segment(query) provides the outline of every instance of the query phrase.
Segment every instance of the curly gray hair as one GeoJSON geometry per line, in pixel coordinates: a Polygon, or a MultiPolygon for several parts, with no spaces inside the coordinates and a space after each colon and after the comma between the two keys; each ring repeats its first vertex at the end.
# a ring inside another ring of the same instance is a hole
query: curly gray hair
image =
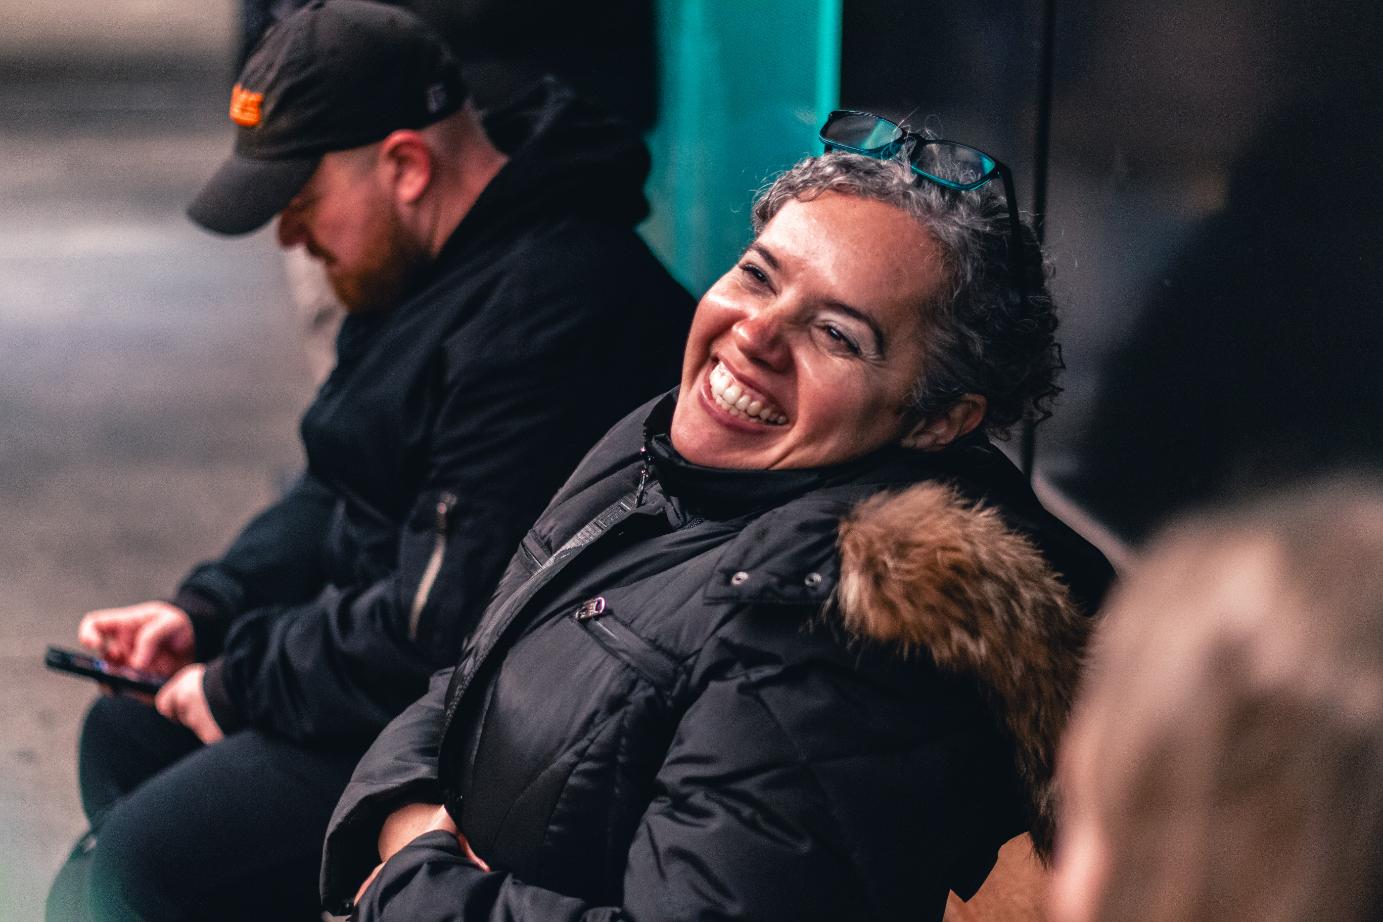
{"type": "Polygon", "coordinates": [[[752,209],[753,230],[757,235],[789,200],[810,201],[827,191],[881,201],[907,212],[940,243],[947,283],[933,303],[917,305],[924,319],[924,370],[913,391],[914,410],[924,419],[948,410],[963,394],[979,394],[988,401],[984,429],[991,436],[1006,437],[1014,424],[1027,417],[1039,421],[1051,416],[1050,403],[1060,391],[1055,379],[1064,366],[1054,335],[1058,320],[1047,285],[1046,267],[1031,229],[1023,224],[1025,291],[1020,299],[1009,257],[1009,211],[996,182],[962,194],[918,179],[906,163],[837,152],[800,160],[757,195],[752,209]]]}

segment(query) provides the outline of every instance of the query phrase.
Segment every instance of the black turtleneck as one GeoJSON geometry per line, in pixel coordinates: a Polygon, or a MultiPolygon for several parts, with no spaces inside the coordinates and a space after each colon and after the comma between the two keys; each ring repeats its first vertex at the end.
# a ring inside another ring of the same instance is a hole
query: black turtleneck
{"type": "Polygon", "coordinates": [[[936,462],[952,450],[930,455],[892,445],[839,464],[819,467],[782,469],[733,469],[709,467],[688,461],[673,447],[669,432],[677,397],[676,389],[659,401],[644,422],[644,446],[651,463],[652,471],[667,494],[709,519],[729,519],[778,506],[814,490],[850,483],[908,483],[948,468],[936,462]]]}

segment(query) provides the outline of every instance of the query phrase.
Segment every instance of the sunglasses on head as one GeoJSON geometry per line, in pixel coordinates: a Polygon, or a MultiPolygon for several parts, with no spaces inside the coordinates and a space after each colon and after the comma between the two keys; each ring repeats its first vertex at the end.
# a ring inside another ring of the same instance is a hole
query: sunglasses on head
{"type": "Polygon", "coordinates": [[[1018,297],[1023,300],[1026,294],[1022,238],[1011,172],[1002,162],[977,148],[949,140],[926,137],[879,116],[857,110],[838,110],[831,112],[818,135],[827,152],[842,151],[882,160],[904,159],[918,177],[949,190],[960,192],[974,191],[998,177],[1003,185],[1009,220],[1009,261],[1018,297]]]}

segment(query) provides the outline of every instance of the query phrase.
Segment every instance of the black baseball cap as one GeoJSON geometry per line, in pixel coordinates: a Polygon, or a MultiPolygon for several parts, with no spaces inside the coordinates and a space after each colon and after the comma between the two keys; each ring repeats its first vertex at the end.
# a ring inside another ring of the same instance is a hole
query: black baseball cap
{"type": "Polygon", "coordinates": [[[270,28],[247,61],[232,92],[229,117],[238,125],[233,152],[187,208],[189,218],[211,231],[229,235],[253,232],[281,212],[312,176],[323,154],[371,144],[399,129],[424,127],[459,110],[467,94],[458,64],[440,37],[412,12],[371,0],[316,0],[270,28]]]}

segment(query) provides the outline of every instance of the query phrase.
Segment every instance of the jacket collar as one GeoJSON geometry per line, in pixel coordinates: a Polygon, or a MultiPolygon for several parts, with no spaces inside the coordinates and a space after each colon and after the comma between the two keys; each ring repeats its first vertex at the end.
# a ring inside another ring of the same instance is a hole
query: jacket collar
{"type": "Polygon", "coordinates": [[[694,514],[712,519],[726,520],[749,516],[780,506],[813,491],[849,483],[910,483],[924,475],[925,464],[915,453],[896,447],[890,447],[841,465],[813,468],[778,470],[745,470],[714,468],[695,464],[682,457],[671,444],[669,431],[677,394],[675,389],[658,402],[645,420],[644,448],[654,475],[669,498],[684,505],[694,514]]]}
{"type": "MultiPolygon", "coordinates": [[[[649,211],[642,189],[651,162],[645,145],[633,129],[582,98],[550,75],[532,84],[506,104],[483,114],[484,127],[492,142],[510,158],[493,177],[401,301],[400,308],[432,300],[419,297],[439,284],[450,284],[448,276],[476,257],[480,247],[508,246],[517,233],[580,213],[602,222],[633,228],[649,211]]],[[[369,341],[382,325],[356,322],[361,341],[369,341]]]]}
{"type": "Polygon", "coordinates": [[[524,88],[507,103],[483,113],[483,125],[492,143],[510,158],[489,182],[439,253],[437,263],[444,265],[478,241],[490,242],[513,233],[513,229],[538,226],[561,217],[580,213],[600,222],[633,228],[649,214],[643,187],[651,165],[647,148],[634,129],[585,100],[555,78],[547,76],[524,88]]]}

